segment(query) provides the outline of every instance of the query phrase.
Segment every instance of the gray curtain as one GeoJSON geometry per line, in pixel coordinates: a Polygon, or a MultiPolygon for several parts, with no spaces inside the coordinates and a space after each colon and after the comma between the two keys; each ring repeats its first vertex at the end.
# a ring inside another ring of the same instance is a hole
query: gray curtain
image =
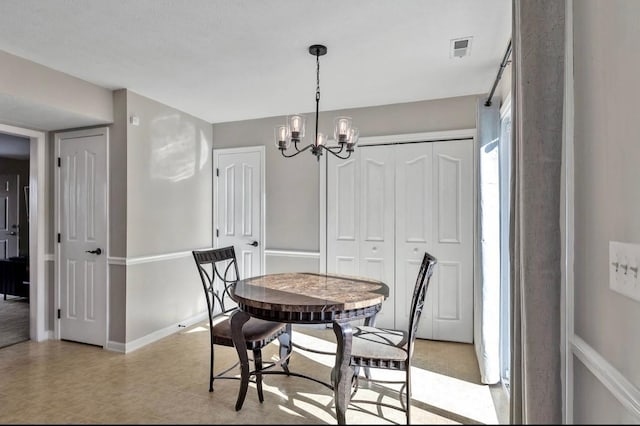
{"type": "Polygon", "coordinates": [[[562,423],[560,306],[561,286],[561,242],[560,219],[564,61],[565,0],[513,0],[513,88],[513,133],[510,234],[511,274],[512,341],[510,423],[562,423]]]}

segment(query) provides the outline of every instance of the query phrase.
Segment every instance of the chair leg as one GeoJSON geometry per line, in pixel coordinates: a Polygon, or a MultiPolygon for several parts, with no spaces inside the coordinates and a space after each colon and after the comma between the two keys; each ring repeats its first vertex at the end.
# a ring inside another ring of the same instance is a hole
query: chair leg
{"type": "Polygon", "coordinates": [[[242,407],[248,388],[250,374],[249,369],[249,362],[247,352],[247,347],[243,331],[243,325],[250,319],[249,314],[241,310],[237,310],[231,315],[230,320],[232,338],[239,358],[241,370],[241,381],[235,408],[238,412],[242,407]]]}
{"type": "Polygon", "coordinates": [[[262,376],[261,372],[262,368],[262,358],[261,349],[253,349],[254,363],[256,374],[256,384],[259,400],[261,404],[264,401],[262,385],[262,376]]]}
{"type": "Polygon", "coordinates": [[[286,332],[282,334],[278,337],[280,346],[279,353],[280,359],[285,359],[281,366],[285,372],[289,375],[288,362],[291,354],[292,348],[291,340],[292,342],[292,328],[291,324],[286,324],[286,332]]]}
{"type": "Polygon", "coordinates": [[[406,377],[406,425],[410,425],[411,403],[411,374],[410,365],[407,366],[406,377]]]}
{"type": "MultiPolygon", "coordinates": [[[[364,325],[366,326],[375,327],[376,321],[376,315],[378,314],[374,314],[364,319],[366,320],[365,321],[364,325]]],[[[365,366],[364,369],[365,376],[367,380],[371,380],[371,374],[370,367],[365,366]]]]}
{"type": "Polygon", "coordinates": [[[210,347],[210,383],[209,392],[213,392],[213,388],[214,376],[213,372],[214,364],[214,349],[213,342],[212,340],[210,347]]]}

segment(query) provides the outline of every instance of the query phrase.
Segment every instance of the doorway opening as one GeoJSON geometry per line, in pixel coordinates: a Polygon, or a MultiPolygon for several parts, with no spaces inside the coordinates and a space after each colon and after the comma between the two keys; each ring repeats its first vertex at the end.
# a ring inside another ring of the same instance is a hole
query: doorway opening
{"type": "MultiPolygon", "coordinates": [[[[28,237],[23,242],[22,254],[28,253],[28,257],[23,267],[23,277],[27,276],[24,270],[24,266],[28,269],[28,278],[20,281],[27,281],[28,313],[29,339],[36,341],[46,340],[48,336],[45,325],[47,314],[45,276],[45,234],[44,230],[45,222],[45,189],[46,183],[45,160],[45,133],[4,124],[0,124],[0,134],[28,140],[28,157],[29,161],[27,178],[19,184],[20,188],[16,197],[20,199],[25,199],[26,222],[16,225],[20,227],[10,228],[9,232],[16,232],[15,237],[21,240],[19,233],[27,233],[28,237]]],[[[18,247],[18,258],[24,261],[26,259],[20,257],[20,248],[18,247]]],[[[27,285],[20,282],[21,286],[27,285]]]]}
{"type": "Polygon", "coordinates": [[[28,223],[30,139],[0,132],[0,296],[0,347],[5,347],[29,339],[29,228],[28,223]]]}

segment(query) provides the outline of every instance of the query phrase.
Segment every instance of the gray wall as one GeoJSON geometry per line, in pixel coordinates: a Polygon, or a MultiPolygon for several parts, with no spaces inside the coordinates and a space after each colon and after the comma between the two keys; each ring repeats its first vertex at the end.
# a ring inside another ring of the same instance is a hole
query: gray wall
{"type": "MultiPolygon", "coordinates": [[[[294,158],[284,159],[274,145],[274,130],[277,125],[284,124],[285,117],[273,117],[261,119],[213,124],[213,149],[266,145],[266,249],[319,251],[319,222],[322,218],[319,214],[319,167],[315,157],[306,152],[294,158]]],[[[466,96],[453,98],[325,112],[320,113],[320,131],[332,135],[333,119],[340,115],[350,115],[353,119],[354,125],[360,129],[360,137],[475,128],[476,96],[466,96]]],[[[314,124],[314,113],[307,115],[307,137],[305,143],[313,139],[314,124]]],[[[267,270],[280,270],[280,263],[271,266],[267,263],[267,270]]]]}
{"type": "Polygon", "coordinates": [[[19,180],[18,196],[19,206],[19,224],[20,228],[19,243],[19,255],[28,255],[29,251],[29,226],[27,218],[25,197],[23,187],[29,185],[29,160],[22,160],[7,158],[0,158],[0,174],[19,174],[19,180]]]}
{"type": "MultiPolygon", "coordinates": [[[[127,236],[127,193],[127,91],[124,89],[113,91],[113,112],[114,122],[110,127],[109,144],[109,256],[126,258],[127,252],[126,242],[127,236]]],[[[109,340],[122,343],[126,342],[126,288],[127,278],[125,265],[109,264],[109,340]]]]}
{"type": "Polygon", "coordinates": [[[28,128],[43,130],[50,130],[93,125],[101,123],[109,123],[113,121],[112,91],[80,79],[8,53],[0,50],[0,118],[5,123],[28,128]]]}
{"type": "MultiPolygon", "coordinates": [[[[212,126],[207,122],[127,90],[126,97],[127,119],[133,115],[139,117],[139,125],[135,126],[126,121],[126,255],[128,259],[180,252],[212,246],[212,126]]],[[[192,258],[189,254],[180,258],[132,264],[126,267],[126,342],[130,342],[205,311],[206,307],[201,284],[192,258]]],[[[116,111],[117,123],[121,123],[121,111],[116,111]]],[[[117,165],[111,164],[112,172],[117,165]]]]}
{"type": "MultiPolygon", "coordinates": [[[[603,357],[638,389],[640,385],[640,341],[639,337],[640,303],[609,290],[608,241],[640,243],[640,166],[640,128],[638,124],[638,111],[640,63],[640,27],[637,20],[640,15],[640,2],[634,0],[606,1],[573,1],[574,15],[575,156],[575,333],[603,357]]],[[[590,373],[576,361],[574,394],[575,398],[574,420],[587,423],[628,421],[628,412],[604,389],[602,384],[590,377],[590,373]]]]}

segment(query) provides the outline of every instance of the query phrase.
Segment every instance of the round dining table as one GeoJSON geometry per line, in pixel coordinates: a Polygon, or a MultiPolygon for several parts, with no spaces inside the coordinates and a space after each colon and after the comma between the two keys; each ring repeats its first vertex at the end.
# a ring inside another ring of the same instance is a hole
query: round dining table
{"type": "Polygon", "coordinates": [[[383,282],[362,277],[327,273],[298,272],[270,274],[239,280],[232,288],[230,294],[238,306],[238,310],[233,313],[230,320],[233,340],[241,363],[241,385],[235,410],[241,409],[245,397],[250,377],[249,362],[242,327],[252,317],[277,322],[292,324],[315,324],[332,323],[336,339],[335,363],[331,375],[331,386],[333,390],[338,424],[345,424],[345,415],[351,394],[351,385],[354,372],[349,363],[351,355],[352,333],[351,321],[365,319],[365,325],[374,325],[376,316],[389,294],[389,287],[383,282]]]}

